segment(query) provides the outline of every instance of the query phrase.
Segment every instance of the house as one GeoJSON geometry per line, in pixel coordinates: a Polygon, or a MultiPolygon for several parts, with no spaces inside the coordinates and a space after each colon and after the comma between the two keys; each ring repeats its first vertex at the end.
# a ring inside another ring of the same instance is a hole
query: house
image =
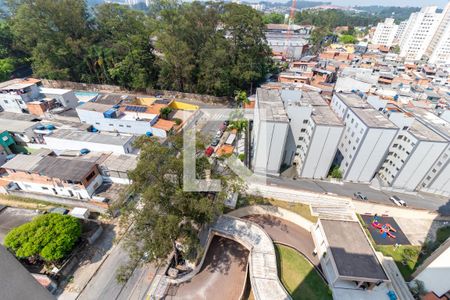
{"type": "Polygon", "coordinates": [[[131,134],[138,135],[146,135],[166,138],[170,134],[172,129],[175,125],[175,122],[171,121],[172,126],[169,126],[166,121],[160,119],[160,109],[168,107],[170,103],[159,103],[157,99],[151,106],[143,105],[124,104],[122,105],[110,105],[91,102],[86,103],[76,108],[79,117],[82,123],[90,124],[96,129],[102,131],[108,131],[131,134]]]}
{"type": "Polygon", "coordinates": [[[105,182],[109,182],[121,184],[130,184],[131,182],[128,176],[128,172],[133,170],[136,168],[138,159],[136,155],[128,154],[119,154],[114,153],[110,154],[105,154],[103,158],[99,162],[99,168],[105,182]]]}
{"type": "Polygon", "coordinates": [[[319,219],[312,229],[312,234],[318,257],[323,270],[331,289],[365,290],[371,290],[383,283],[390,282],[384,269],[375,252],[361,226],[358,221],[348,221],[325,219],[319,219]]]}
{"type": "Polygon", "coordinates": [[[39,283],[21,264],[4,246],[0,244],[0,299],[5,300],[30,299],[37,300],[54,300],[55,298],[42,286],[39,283]]]}
{"type": "Polygon", "coordinates": [[[450,280],[449,282],[450,274],[450,239],[447,239],[444,243],[429,256],[417,269],[412,275],[415,280],[419,280],[423,282],[426,290],[435,294],[439,299],[450,292],[450,280]]]}
{"type": "Polygon", "coordinates": [[[77,157],[72,159],[40,155],[24,155],[20,154],[15,157],[4,164],[2,168],[6,170],[7,176],[1,179],[14,183],[20,190],[27,192],[38,193],[73,198],[81,200],[90,200],[98,187],[102,184],[103,180],[96,162],[77,157]]]}

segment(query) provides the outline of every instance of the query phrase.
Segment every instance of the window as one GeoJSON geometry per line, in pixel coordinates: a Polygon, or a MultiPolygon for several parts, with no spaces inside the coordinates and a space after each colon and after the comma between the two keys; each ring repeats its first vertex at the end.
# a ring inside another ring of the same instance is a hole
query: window
{"type": "Polygon", "coordinates": [[[95,175],[95,171],[93,171],[86,177],[86,181],[90,181],[95,175]]]}
{"type": "Polygon", "coordinates": [[[42,190],[48,190],[48,188],[46,187],[42,187],[42,190]]]}
{"type": "Polygon", "coordinates": [[[393,147],[393,148],[397,148],[398,146],[398,144],[394,144],[393,147]]]}
{"type": "Polygon", "coordinates": [[[113,124],[109,124],[109,126],[113,126],[113,124]]]}
{"type": "Polygon", "coordinates": [[[303,133],[307,130],[304,128],[302,128],[301,131],[303,133]]]}
{"type": "Polygon", "coordinates": [[[124,127],[124,125],[120,124],[119,127],[124,127]]]}
{"type": "Polygon", "coordinates": [[[97,125],[100,125],[100,123],[98,122],[94,123],[97,125]]]}
{"type": "Polygon", "coordinates": [[[126,125],[127,128],[131,128],[131,125],[126,125]]]}
{"type": "Polygon", "coordinates": [[[4,100],[4,103],[9,103],[8,100],[4,100]]]}
{"type": "Polygon", "coordinates": [[[303,119],[303,124],[308,124],[308,120],[306,118],[304,121],[303,119]]]}
{"type": "Polygon", "coordinates": [[[304,138],[303,137],[299,137],[299,141],[302,141],[304,138]]]}

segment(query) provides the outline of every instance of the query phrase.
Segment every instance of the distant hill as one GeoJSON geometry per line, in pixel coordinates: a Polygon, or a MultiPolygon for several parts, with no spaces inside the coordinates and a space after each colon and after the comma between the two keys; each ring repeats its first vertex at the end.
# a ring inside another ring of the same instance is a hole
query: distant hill
{"type": "MultiPolygon", "coordinates": [[[[297,9],[309,8],[312,7],[323,5],[330,5],[331,3],[332,2],[316,1],[311,1],[297,0],[297,6],[296,4],[297,9]]],[[[264,4],[267,7],[281,7],[279,6],[291,7],[292,5],[292,1],[289,1],[282,3],[267,2],[261,1],[260,3],[264,4]]],[[[253,1],[249,1],[247,2],[251,2],[253,1]]]]}
{"type": "Polygon", "coordinates": [[[379,6],[355,6],[354,8],[371,14],[379,18],[384,19],[390,17],[395,18],[396,21],[399,22],[409,19],[410,14],[419,11],[421,7],[397,7],[391,6],[393,7],[379,6]]]}

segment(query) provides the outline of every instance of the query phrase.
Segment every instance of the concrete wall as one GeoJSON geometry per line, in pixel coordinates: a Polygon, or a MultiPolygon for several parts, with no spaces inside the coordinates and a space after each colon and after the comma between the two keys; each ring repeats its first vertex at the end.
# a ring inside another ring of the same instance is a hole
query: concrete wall
{"type": "Polygon", "coordinates": [[[73,150],[78,151],[85,148],[95,152],[111,152],[119,154],[123,154],[130,153],[133,151],[131,144],[132,140],[123,145],[119,145],[98,143],[83,141],[72,140],[57,138],[50,136],[44,136],[45,143],[47,148],[55,150],[73,150]]]}

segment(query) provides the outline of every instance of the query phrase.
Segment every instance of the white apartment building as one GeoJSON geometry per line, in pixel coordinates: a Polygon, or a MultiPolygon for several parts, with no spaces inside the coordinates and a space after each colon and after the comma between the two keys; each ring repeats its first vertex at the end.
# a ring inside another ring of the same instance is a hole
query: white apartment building
{"type": "Polygon", "coordinates": [[[396,34],[395,33],[393,44],[395,45],[399,44],[403,37],[405,32],[406,26],[407,28],[408,21],[406,20],[399,23],[398,28],[396,34]]]}
{"type": "Polygon", "coordinates": [[[392,188],[410,191],[416,190],[419,185],[429,171],[447,147],[448,142],[441,136],[417,120],[413,120],[411,124],[406,130],[400,130],[399,133],[392,143],[385,161],[380,169],[378,175],[384,184],[392,188]]]}
{"type": "Polygon", "coordinates": [[[337,146],[343,130],[343,124],[329,107],[327,103],[318,92],[309,92],[287,87],[278,90],[262,89],[257,90],[257,101],[255,106],[254,129],[254,151],[253,164],[255,172],[264,172],[270,174],[279,174],[280,168],[295,165],[295,169],[299,177],[310,178],[326,178],[337,150],[337,146]]]}
{"type": "Polygon", "coordinates": [[[398,128],[380,112],[373,108],[357,95],[353,93],[337,93],[333,95],[331,106],[332,109],[345,124],[345,130],[340,140],[334,163],[340,166],[344,180],[358,182],[370,182],[374,177],[384,160],[387,154],[392,141],[397,134],[398,128]]]}
{"type": "Polygon", "coordinates": [[[450,65],[450,1],[444,9],[441,20],[437,29],[427,49],[426,54],[428,55],[430,63],[441,65],[450,65]]]}
{"type": "Polygon", "coordinates": [[[437,6],[423,7],[419,12],[412,13],[405,28],[403,36],[400,42],[400,56],[408,60],[421,60],[427,49],[439,25],[443,15],[437,12],[437,6]]]}
{"type": "Polygon", "coordinates": [[[255,173],[278,175],[285,156],[285,146],[289,128],[289,119],[284,108],[279,90],[271,90],[258,88],[256,94],[256,99],[254,112],[253,131],[253,151],[252,166],[255,173]]]}
{"type": "Polygon", "coordinates": [[[372,42],[374,44],[390,47],[394,44],[394,41],[398,31],[399,25],[395,24],[395,20],[392,18],[386,18],[384,22],[382,22],[378,23],[373,37],[372,42]]]}

